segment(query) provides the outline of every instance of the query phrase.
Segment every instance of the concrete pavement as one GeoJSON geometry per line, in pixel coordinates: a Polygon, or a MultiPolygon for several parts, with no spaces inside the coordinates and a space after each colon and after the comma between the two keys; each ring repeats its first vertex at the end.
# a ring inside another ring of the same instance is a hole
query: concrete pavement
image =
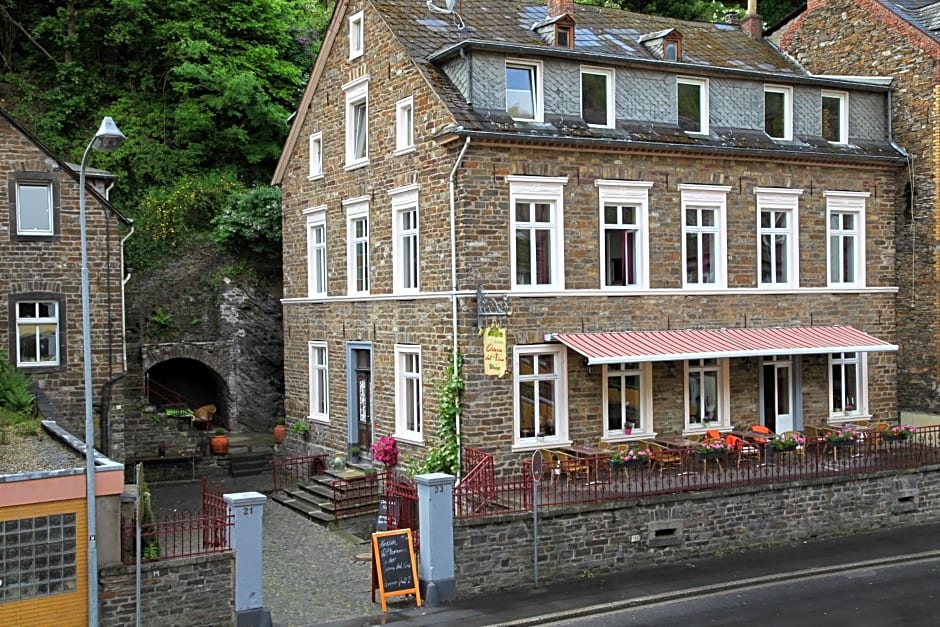
{"type": "Polygon", "coordinates": [[[524,626],[579,617],[602,611],[713,593],[761,583],[799,578],[858,567],[901,562],[940,556],[940,524],[883,530],[849,537],[807,542],[794,546],[769,548],[673,565],[563,583],[551,583],[535,591],[531,585],[500,594],[465,599],[437,608],[416,608],[414,602],[398,601],[391,604],[387,614],[376,613],[362,618],[324,623],[332,627],[356,627],[374,625],[410,626],[419,625],[458,625],[465,627],[501,625],[524,626]]]}

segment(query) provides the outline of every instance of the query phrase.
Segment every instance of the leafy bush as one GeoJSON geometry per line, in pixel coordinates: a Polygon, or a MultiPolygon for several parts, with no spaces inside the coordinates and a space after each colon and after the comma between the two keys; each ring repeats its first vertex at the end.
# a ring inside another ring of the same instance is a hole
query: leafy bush
{"type": "Polygon", "coordinates": [[[30,391],[31,381],[29,377],[14,367],[9,361],[8,355],[0,351],[0,406],[17,413],[26,414],[31,414],[34,408],[35,397],[30,391]]]}
{"type": "Polygon", "coordinates": [[[281,247],[281,191],[279,187],[265,186],[257,186],[238,195],[212,219],[213,233],[213,240],[222,247],[234,252],[247,251],[273,259],[279,259],[281,247]]]}

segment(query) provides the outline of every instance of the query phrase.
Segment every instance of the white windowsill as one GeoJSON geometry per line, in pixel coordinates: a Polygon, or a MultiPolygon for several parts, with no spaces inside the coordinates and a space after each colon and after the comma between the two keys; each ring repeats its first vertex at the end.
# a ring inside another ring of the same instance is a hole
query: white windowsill
{"type": "Polygon", "coordinates": [[[349,171],[361,168],[369,165],[369,158],[364,160],[359,161],[348,163],[344,166],[344,171],[349,171]]]}

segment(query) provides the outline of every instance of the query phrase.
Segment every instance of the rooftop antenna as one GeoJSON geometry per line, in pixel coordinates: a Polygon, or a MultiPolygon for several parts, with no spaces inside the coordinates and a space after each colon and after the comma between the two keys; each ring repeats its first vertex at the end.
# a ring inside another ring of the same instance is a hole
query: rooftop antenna
{"type": "Polygon", "coordinates": [[[444,8],[435,5],[434,0],[427,0],[427,6],[429,11],[433,13],[446,14],[453,15],[454,22],[458,30],[462,30],[465,26],[461,16],[456,12],[455,7],[457,0],[444,0],[445,6],[444,8]]]}

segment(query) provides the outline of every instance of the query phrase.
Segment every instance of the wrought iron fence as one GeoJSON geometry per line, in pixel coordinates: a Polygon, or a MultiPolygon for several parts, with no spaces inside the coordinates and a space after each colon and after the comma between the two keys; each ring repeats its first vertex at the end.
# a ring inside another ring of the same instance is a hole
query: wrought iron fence
{"type": "MultiPolygon", "coordinates": [[[[189,512],[169,512],[155,515],[152,521],[141,525],[141,556],[143,560],[158,561],[213,553],[230,550],[231,530],[234,524],[234,517],[228,514],[221,516],[189,512]]],[[[134,520],[129,520],[122,524],[121,543],[123,564],[135,563],[136,527],[134,520]]]]}
{"type": "MultiPolygon", "coordinates": [[[[674,449],[669,458],[636,464],[617,464],[607,455],[577,458],[576,463],[557,468],[546,465],[537,486],[533,486],[531,461],[525,459],[517,476],[496,478],[491,472],[483,472],[460,483],[455,490],[455,518],[465,519],[531,511],[533,491],[537,489],[539,505],[541,509],[588,503],[629,499],[653,495],[770,484],[799,480],[840,476],[855,477],[875,472],[908,469],[940,464],[940,425],[919,428],[907,439],[892,442],[878,434],[862,434],[861,439],[847,446],[836,445],[825,440],[809,442],[798,450],[779,452],[768,446],[758,449],[756,455],[739,455],[733,452],[713,458],[705,458],[693,449],[674,449]]],[[[483,468],[486,462],[478,462],[477,468],[483,468]]]]}
{"type": "Polygon", "coordinates": [[[286,458],[276,458],[272,460],[272,468],[273,490],[277,492],[296,487],[298,482],[308,480],[317,475],[321,474],[326,470],[327,454],[318,454],[316,455],[302,456],[286,458]]]}
{"type": "Polygon", "coordinates": [[[417,487],[410,479],[399,473],[388,473],[385,485],[386,491],[385,496],[389,514],[387,518],[388,529],[412,529],[415,550],[418,550],[420,542],[417,487]]]}

